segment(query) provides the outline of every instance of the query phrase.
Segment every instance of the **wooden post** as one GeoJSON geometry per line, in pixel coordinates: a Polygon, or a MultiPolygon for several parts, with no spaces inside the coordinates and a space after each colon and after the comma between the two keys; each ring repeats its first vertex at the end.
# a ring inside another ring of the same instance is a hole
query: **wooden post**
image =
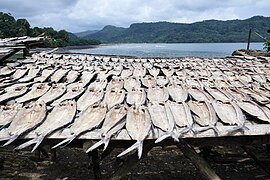
{"type": "Polygon", "coordinates": [[[98,149],[96,149],[88,153],[89,158],[93,159],[92,160],[93,165],[94,179],[97,180],[101,178],[101,173],[99,164],[98,160],[99,158],[98,149]]]}
{"type": "MultiPolygon", "coordinates": [[[[113,173],[113,175],[109,178],[113,180],[118,180],[122,178],[125,175],[138,163],[140,159],[138,159],[137,150],[136,152],[129,156],[127,160],[120,165],[119,165],[118,169],[113,173]]],[[[148,141],[144,143],[142,158],[146,157],[148,152],[154,147],[154,141],[148,141]]]]}
{"type": "Polygon", "coordinates": [[[250,48],[251,35],[252,29],[250,27],[249,32],[248,39],[247,50],[251,49],[250,48]]]}
{"type": "Polygon", "coordinates": [[[191,146],[183,140],[180,139],[180,141],[177,145],[180,149],[186,158],[188,158],[195,166],[199,171],[206,179],[213,180],[220,180],[219,176],[218,176],[210,166],[203,158],[198,155],[192,146],[191,146]]]}

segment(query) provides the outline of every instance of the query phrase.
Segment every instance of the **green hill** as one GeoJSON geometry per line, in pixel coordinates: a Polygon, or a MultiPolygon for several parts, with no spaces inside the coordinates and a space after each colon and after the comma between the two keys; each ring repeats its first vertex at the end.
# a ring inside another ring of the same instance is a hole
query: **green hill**
{"type": "MultiPolygon", "coordinates": [[[[187,24],[188,23],[174,23],[166,22],[144,23],[139,23],[131,24],[129,28],[124,28],[112,26],[106,26],[101,30],[95,33],[85,36],[85,38],[94,38],[106,43],[207,43],[216,42],[214,43],[223,42],[246,42],[248,36],[249,28],[251,28],[258,33],[265,37],[270,36],[267,32],[270,26],[270,17],[256,16],[248,19],[242,20],[231,20],[225,21],[213,20],[209,20],[187,24]]],[[[252,42],[261,42],[264,40],[259,37],[253,33],[252,36],[252,42]]]]}
{"type": "Polygon", "coordinates": [[[30,24],[29,23],[26,19],[18,19],[16,20],[12,15],[8,13],[0,12],[0,38],[5,38],[23,36],[29,36],[34,37],[39,36],[41,35],[46,37],[44,43],[43,47],[63,47],[73,45],[73,46],[82,45],[93,45],[100,44],[100,41],[91,39],[82,39],[76,36],[75,35],[64,30],[57,31],[55,30],[51,27],[47,27],[41,28],[37,27],[31,28],[30,24]]]}

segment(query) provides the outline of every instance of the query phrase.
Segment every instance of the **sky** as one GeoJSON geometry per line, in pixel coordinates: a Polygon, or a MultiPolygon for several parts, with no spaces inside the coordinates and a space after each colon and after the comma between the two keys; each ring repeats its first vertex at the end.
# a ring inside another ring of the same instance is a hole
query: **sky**
{"type": "Polygon", "coordinates": [[[16,19],[20,18],[24,18],[28,20],[32,27],[52,27],[57,30],[64,29],[71,32],[79,32],[87,30],[97,30],[101,29],[106,25],[111,25],[123,27],[129,27],[131,23],[152,22],[163,21],[183,23],[189,23],[211,19],[223,20],[240,19],[246,19],[256,15],[270,16],[270,5],[269,0],[39,0],[0,0],[0,11],[2,12],[11,13],[16,19]]]}

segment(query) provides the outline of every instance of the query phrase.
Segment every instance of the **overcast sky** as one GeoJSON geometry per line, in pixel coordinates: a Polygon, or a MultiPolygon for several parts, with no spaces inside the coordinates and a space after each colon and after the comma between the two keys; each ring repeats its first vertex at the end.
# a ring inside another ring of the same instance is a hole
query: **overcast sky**
{"type": "Polygon", "coordinates": [[[41,27],[52,27],[58,30],[63,29],[73,32],[78,32],[86,30],[94,30],[103,28],[106,25],[112,25],[124,27],[129,27],[130,24],[140,22],[150,22],[163,21],[187,23],[204,20],[211,19],[225,20],[232,19],[245,19],[257,15],[270,16],[270,4],[269,0],[0,0],[0,11],[11,13],[15,18],[26,18],[30,23],[32,27],[36,26],[41,27]]]}

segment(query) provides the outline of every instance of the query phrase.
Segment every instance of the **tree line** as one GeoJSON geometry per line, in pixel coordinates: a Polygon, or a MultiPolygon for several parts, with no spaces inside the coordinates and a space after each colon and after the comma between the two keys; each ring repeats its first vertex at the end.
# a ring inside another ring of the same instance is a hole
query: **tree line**
{"type": "Polygon", "coordinates": [[[27,20],[25,19],[18,19],[16,20],[12,15],[8,13],[0,12],[0,38],[7,38],[11,37],[28,36],[34,37],[41,36],[46,36],[43,47],[64,47],[68,46],[85,45],[95,45],[100,44],[100,41],[91,39],[82,39],[77,37],[71,33],[70,33],[65,30],[56,31],[51,27],[47,27],[41,28],[37,27],[31,28],[31,26],[27,20]]]}

